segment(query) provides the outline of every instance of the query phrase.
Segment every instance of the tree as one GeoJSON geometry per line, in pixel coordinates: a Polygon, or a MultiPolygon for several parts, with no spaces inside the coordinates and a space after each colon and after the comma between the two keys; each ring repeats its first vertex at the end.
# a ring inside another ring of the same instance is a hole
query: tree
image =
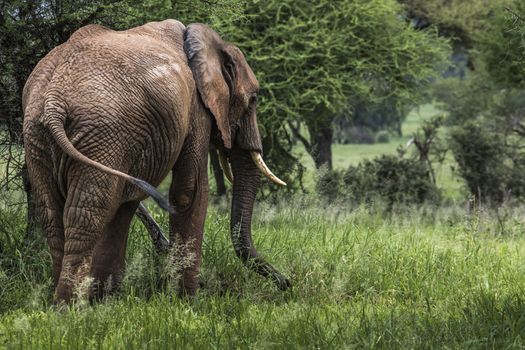
{"type": "MultiPolygon", "coordinates": [[[[435,30],[419,31],[403,20],[401,7],[395,1],[365,0],[318,1],[314,3],[304,0],[271,0],[265,1],[251,0],[246,5],[243,20],[230,23],[220,20],[220,29],[228,40],[233,41],[242,48],[262,85],[259,113],[265,135],[274,134],[286,135],[289,129],[305,146],[318,168],[324,165],[331,168],[331,146],[333,135],[332,122],[335,116],[348,106],[348,101],[363,101],[374,102],[393,97],[401,103],[408,101],[416,104],[421,86],[437,74],[439,63],[444,62],[447,52],[446,40],[438,38],[435,30]],[[296,126],[298,121],[306,127],[309,135],[303,136],[296,126]]],[[[273,137],[278,140],[284,137],[273,137]]]]}
{"type": "Polygon", "coordinates": [[[478,202],[485,201],[499,203],[510,198],[525,198],[525,182],[522,175],[525,170],[525,97],[523,92],[525,67],[523,60],[523,25],[519,19],[525,12],[525,4],[520,1],[509,0],[500,2],[490,8],[485,17],[477,17],[483,24],[473,24],[468,33],[472,44],[470,56],[476,67],[464,80],[448,79],[438,84],[435,96],[442,109],[448,112],[447,123],[451,127],[449,145],[458,164],[459,173],[465,181],[470,193],[478,202]],[[504,8],[503,3],[511,9],[511,13],[504,8]]]}

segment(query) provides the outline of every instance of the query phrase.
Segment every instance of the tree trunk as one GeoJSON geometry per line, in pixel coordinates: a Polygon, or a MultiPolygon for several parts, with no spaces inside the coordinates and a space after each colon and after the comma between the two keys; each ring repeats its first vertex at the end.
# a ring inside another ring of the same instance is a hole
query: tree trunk
{"type": "Polygon", "coordinates": [[[210,161],[214,177],[216,184],[216,194],[219,198],[226,195],[226,188],[223,171],[220,165],[219,159],[216,147],[210,144],[210,161]]]}
{"type": "Polygon", "coordinates": [[[331,148],[333,140],[333,129],[331,121],[325,122],[324,123],[322,117],[320,121],[307,125],[310,135],[310,142],[311,148],[309,152],[315,163],[317,170],[324,166],[329,170],[333,170],[332,157],[332,152],[331,148]]]}

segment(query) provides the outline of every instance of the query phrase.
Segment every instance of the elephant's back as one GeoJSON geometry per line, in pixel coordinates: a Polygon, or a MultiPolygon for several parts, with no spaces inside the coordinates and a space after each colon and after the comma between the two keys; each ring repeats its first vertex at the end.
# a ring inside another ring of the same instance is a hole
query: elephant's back
{"type": "Polygon", "coordinates": [[[38,116],[43,114],[47,105],[61,105],[67,116],[66,131],[74,145],[82,152],[96,160],[111,145],[122,148],[118,153],[124,155],[121,159],[133,159],[129,155],[147,150],[147,152],[175,154],[189,128],[189,107],[195,88],[192,74],[182,47],[184,29],[176,23],[158,22],[125,31],[115,31],[99,26],[88,26],[74,33],[68,42],[56,48],[41,61],[28,81],[27,106],[33,106],[35,120],[27,125],[38,126],[38,116]],[[148,144],[157,146],[158,150],[144,148],[148,144]],[[124,144],[133,145],[125,149],[124,144]],[[169,27],[176,27],[170,33],[169,27]]]}
{"type": "Polygon", "coordinates": [[[124,114],[134,114],[144,117],[148,113],[136,113],[145,109],[157,108],[167,110],[180,106],[191,97],[195,88],[192,74],[182,47],[184,30],[184,26],[176,21],[149,23],[143,26],[124,31],[113,31],[100,26],[94,26],[75,32],[62,50],[64,57],[54,70],[44,96],[45,100],[61,99],[68,108],[69,118],[80,117],[88,111],[92,112],[103,105],[108,118],[124,114]]]}
{"type": "Polygon", "coordinates": [[[155,163],[159,158],[168,165],[178,152],[189,129],[189,115],[195,88],[192,74],[182,47],[183,30],[179,30],[177,41],[147,26],[140,27],[127,31],[97,30],[95,36],[75,34],[62,50],[65,54],[60,64],[55,67],[44,96],[45,106],[60,106],[67,116],[65,128],[71,141],[80,152],[101,163],[110,162],[106,157],[119,160],[115,168],[154,183],[157,175],[154,170],[147,174],[137,174],[138,170],[129,167],[133,164],[139,169],[161,169],[162,165],[155,163]],[[107,149],[112,149],[114,153],[107,156],[107,149]]]}
{"type": "MultiPolygon", "coordinates": [[[[147,68],[148,60],[155,65],[154,53],[159,53],[160,57],[175,59],[181,63],[187,64],[183,49],[183,38],[185,27],[181,22],[174,20],[166,20],[161,22],[151,22],[144,25],[123,31],[114,31],[103,26],[94,24],[85,26],[75,31],[67,41],[51,50],[46,56],[39,61],[28,78],[24,87],[22,99],[23,111],[29,106],[35,109],[42,109],[43,98],[49,83],[55,74],[56,68],[72,60],[75,56],[82,55],[87,52],[95,52],[94,62],[104,57],[104,52],[107,52],[105,63],[111,63],[112,59],[118,64],[118,57],[112,57],[112,55],[118,56],[120,52],[123,58],[136,63],[136,69],[147,68]]],[[[74,71],[75,67],[70,65],[68,72],[74,71]]],[[[130,75],[134,72],[126,72],[130,75]]]]}
{"type": "Polygon", "coordinates": [[[188,67],[187,59],[183,47],[185,26],[181,22],[173,20],[168,20],[160,22],[151,22],[141,26],[122,31],[109,30],[100,26],[94,26],[80,33],[76,32],[70,40],[75,49],[75,54],[85,58],[88,63],[93,62],[98,65],[102,65],[120,75],[131,75],[137,73],[146,73],[154,66],[177,63],[188,67]],[[91,36],[85,35],[86,31],[94,34],[91,36]],[[122,72],[121,68],[128,69],[122,72]]]}

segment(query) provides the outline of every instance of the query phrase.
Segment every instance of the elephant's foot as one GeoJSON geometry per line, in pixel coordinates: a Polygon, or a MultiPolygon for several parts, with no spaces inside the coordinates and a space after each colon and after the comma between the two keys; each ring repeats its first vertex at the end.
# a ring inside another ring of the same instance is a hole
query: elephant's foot
{"type": "Polygon", "coordinates": [[[77,258],[65,258],[58,284],[55,290],[53,304],[70,303],[73,298],[79,300],[90,300],[92,293],[93,279],[90,275],[91,263],[91,256],[82,258],[79,263],[77,258]]]}
{"type": "Polygon", "coordinates": [[[191,297],[195,296],[200,288],[199,278],[197,272],[193,270],[185,270],[182,274],[180,282],[179,295],[182,297],[191,297]]]}

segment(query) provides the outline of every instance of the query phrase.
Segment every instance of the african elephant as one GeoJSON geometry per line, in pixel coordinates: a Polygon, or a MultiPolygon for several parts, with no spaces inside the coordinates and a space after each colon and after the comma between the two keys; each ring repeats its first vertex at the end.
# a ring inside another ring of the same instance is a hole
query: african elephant
{"type": "Polygon", "coordinates": [[[26,82],[23,95],[25,155],[38,214],[51,252],[55,287],[54,302],[70,302],[76,287],[89,276],[93,278],[89,296],[95,298],[117,286],[122,276],[126,244],[130,222],[141,201],[149,195],[170,212],[170,240],[186,247],[193,260],[182,272],[181,285],[183,292],[192,295],[197,291],[204,222],[206,214],[208,192],[207,169],[208,149],[211,141],[222,152],[225,171],[234,178],[230,230],[236,255],[248,266],[260,274],[272,278],[282,290],[290,288],[290,281],[257,254],[251,240],[251,217],[261,171],[274,182],[284,184],[264,164],[256,116],[258,81],[240,50],[235,46],[222,40],[216,32],[203,24],[192,24],[187,27],[175,20],[165,20],[122,31],[114,31],[99,25],[89,25],[76,31],[67,42],[55,48],[40,61],[26,82]],[[172,176],[168,202],[154,189],[171,171],[172,176]]]}

